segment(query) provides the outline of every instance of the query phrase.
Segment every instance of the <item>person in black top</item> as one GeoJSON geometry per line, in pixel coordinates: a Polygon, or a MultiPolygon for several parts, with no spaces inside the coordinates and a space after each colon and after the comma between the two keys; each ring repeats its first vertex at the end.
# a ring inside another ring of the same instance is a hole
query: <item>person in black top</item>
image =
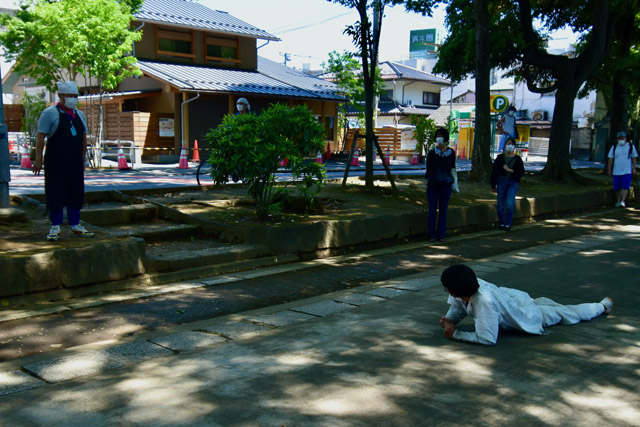
{"type": "Polygon", "coordinates": [[[515,199],[521,178],[524,174],[524,167],[522,159],[515,152],[516,141],[512,138],[506,140],[504,152],[498,156],[494,162],[491,177],[491,186],[493,191],[497,193],[497,207],[500,229],[507,231],[511,229],[515,205],[515,199]]]}
{"type": "Polygon", "coordinates": [[[444,242],[446,237],[446,230],[447,210],[452,190],[458,191],[457,186],[457,176],[455,166],[455,151],[448,146],[449,140],[449,133],[445,128],[440,128],[435,131],[436,147],[428,151],[427,158],[426,178],[428,179],[427,188],[428,212],[428,236],[430,241],[439,241],[444,242]]]}

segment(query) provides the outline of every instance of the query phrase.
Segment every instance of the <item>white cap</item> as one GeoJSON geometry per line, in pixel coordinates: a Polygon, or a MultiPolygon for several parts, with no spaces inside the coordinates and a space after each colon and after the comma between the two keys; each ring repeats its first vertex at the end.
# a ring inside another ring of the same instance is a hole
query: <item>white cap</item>
{"type": "Polygon", "coordinates": [[[79,94],[76,82],[72,81],[67,81],[69,82],[57,82],[58,93],[63,94],[79,94]]]}

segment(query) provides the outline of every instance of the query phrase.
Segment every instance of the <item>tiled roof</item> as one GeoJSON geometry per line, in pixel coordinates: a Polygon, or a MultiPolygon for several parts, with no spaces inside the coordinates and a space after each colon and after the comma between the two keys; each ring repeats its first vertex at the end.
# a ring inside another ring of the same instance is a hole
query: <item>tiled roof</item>
{"type": "MultiPolygon", "coordinates": [[[[279,75],[275,78],[259,68],[257,72],[215,68],[191,65],[164,63],[145,61],[138,61],[137,65],[144,73],[169,84],[181,91],[196,92],[251,94],[259,94],[289,97],[340,100],[344,98],[329,90],[331,83],[321,81],[321,87],[314,88],[313,83],[304,81],[300,76],[290,77],[286,75],[279,75]]],[[[264,59],[260,58],[259,64],[262,64],[264,59]]],[[[320,80],[310,76],[313,81],[320,80]]]]}
{"type": "Polygon", "coordinates": [[[137,20],[178,26],[239,35],[269,40],[280,41],[278,37],[272,35],[265,31],[234,17],[225,12],[210,9],[200,3],[182,0],[145,0],[140,10],[134,15],[137,20]]]}
{"type": "Polygon", "coordinates": [[[258,72],[280,81],[282,81],[299,88],[311,92],[335,98],[345,99],[337,95],[338,89],[336,84],[291,68],[271,60],[262,57],[258,57],[258,72]]]}
{"type": "Polygon", "coordinates": [[[379,64],[381,78],[386,79],[400,79],[417,80],[440,85],[450,85],[450,81],[426,72],[397,63],[389,61],[386,61],[379,64]]]}

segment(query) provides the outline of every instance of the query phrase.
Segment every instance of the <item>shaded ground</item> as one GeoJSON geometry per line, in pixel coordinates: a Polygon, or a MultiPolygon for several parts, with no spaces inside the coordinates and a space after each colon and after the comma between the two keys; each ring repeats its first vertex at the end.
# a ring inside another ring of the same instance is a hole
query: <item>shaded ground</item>
{"type": "MultiPolygon", "coordinates": [[[[389,182],[385,180],[376,180],[374,191],[363,191],[364,180],[350,179],[346,188],[337,182],[327,182],[320,193],[324,206],[324,213],[309,215],[302,212],[290,212],[283,209],[274,213],[268,222],[275,226],[280,224],[301,223],[329,220],[350,219],[401,212],[419,212],[427,210],[426,189],[426,180],[419,177],[404,177],[395,181],[398,191],[394,193],[389,182]]],[[[171,206],[185,213],[213,221],[234,225],[254,225],[261,222],[256,219],[254,204],[244,186],[228,186],[220,189],[209,189],[205,191],[187,191],[161,194],[147,198],[171,206]]],[[[553,183],[542,181],[538,174],[527,173],[519,186],[518,197],[535,197],[611,188],[610,177],[602,174],[600,170],[575,172],[592,183],[588,186],[578,186],[561,183],[553,183]]],[[[450,203],[452,207],[476,204],[494,204],[496,197],[488,184],[465,180],[466,174],[461,173],[459,186],[462,192],[453,194],[450,203]]],[[[292,187],[288,193],[295,197],[295,191],[292,187]]]]}
{"type": "Polygon", "coordinates": [[[450,241],[445,244],[426,245],[406,252],[399,246],[382,255],[353,259],[295,271],[180,292],[151,298],[133,300],[42,317],[0,323],[0,360],[7,360],[79,345],[167,328],[177,325],[273,305],[359,286],[470,260],[497,255],[502,253],[609,229],[613,226],[635,224],[640,220],[640,212],[634,209],[620,209],[573,219],[560,219],[532,226],[516,227],[511,233],[492,232],[450,241]]]}

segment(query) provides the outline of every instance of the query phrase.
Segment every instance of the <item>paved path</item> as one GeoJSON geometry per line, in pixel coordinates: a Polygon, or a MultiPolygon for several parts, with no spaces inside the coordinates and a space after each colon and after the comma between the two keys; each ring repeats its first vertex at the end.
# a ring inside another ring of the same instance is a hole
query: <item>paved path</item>
{"type": "Polygon", "coordinates": [[[640,418],[639,323],[640,227],[609,222],[604,231],[470,262],[481,277],[496,284],[521,288],[535,297],[548,296],[562,303],[596,302],[606,295],[617,301],[612,315],[576,325],[552,327],[551,334],[541,337],[502,333],[497,346],[487,348],[443,339],[437,320],[446,310],[446,296],[438,280],[440,269],[288,304],[195,323],[147,336],[69,349],[53,357],[0,365],[0,418],[8,425],[67,425],[339,426],[497,425],[636,425],[640,418]]]}
{"type": "MultiPolygon", "coordinates": [[[[190,163],[190,169],[178,169],[176,164],[163,165],[149,164],[136,164],[134,169],[121,171],[117,169],[117,162],[103,161],[105,168],[101,169],[86,169],[85,174],[85,191],[97,191],[119,189],[141,189],[175,187],[185,187],[198,185],[196,177],[197,164],[190,163]]],[[[44,194],[44,175],[34,176],[30,170],[22,169],[14,165],[11,168],[11,181],[9,185],[10,194],[44,194]]],[[[393,160],[390,168],[396,173],[400,173],[408,175],[424,175],[424,165],[411,165],[407,162],[393,160]]],[[[343,179],[346,163],[332,160],[326,164],[328,179],[343,179]]],[[[541,171],[545,164],[547,157],[532,157],[524,164],[527,171],[541,171]]],[[[603,167],[603,163],[580,161],[575,160],[571,162],[574,168],[603,167]]],[[[358,167],[351,167],[349,177],[364,176],[364,162],[358,167]]],[[[457,167],[459,171],[471,170],[471,160],[457,160],[457,167]]],[[[374,167],[375,174],[384,176],[385,172],[379,160],[374,167]]],[[[212,184],[210,178],[206,175],[200,175],[201,184],[212,184]]],[[[280,181],[291,177],[283,170],[279,175],[280,181]]]]}

